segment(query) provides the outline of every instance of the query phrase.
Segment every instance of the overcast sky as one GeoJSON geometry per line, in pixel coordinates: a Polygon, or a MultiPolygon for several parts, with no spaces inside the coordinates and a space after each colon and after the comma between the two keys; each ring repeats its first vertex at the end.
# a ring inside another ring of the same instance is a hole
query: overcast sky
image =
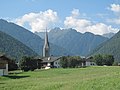
{"type": "Polygon", "coordinates": [[[87,32],[92,32],[92,33],[101,35],[105,33],[113,32],[116,33],[120,28],[120,0],[1,0],[0,7],[0,18],[10,21],[11,21],[28,29],[33,32],[37,31],[38,32],[42,32],[47,27],[51,29],[55,27],[66,28],[73,28],[82,33],[87,32]]]}

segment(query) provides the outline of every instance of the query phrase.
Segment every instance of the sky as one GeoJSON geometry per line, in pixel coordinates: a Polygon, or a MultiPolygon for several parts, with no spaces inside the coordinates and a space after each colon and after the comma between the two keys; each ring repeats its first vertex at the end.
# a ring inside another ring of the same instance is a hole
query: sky
{"type": "Polygon", "coordinates": [[[73,28],[82,33],[89,32],[100,35],[107,33],[113,32],[114,33],[118,32],[120,29],[120,0],[1,0],[0,7],[0,18],[17,24],[33,32],[43,32],[46,27],[50,29],[57,27],[64,28],[73,28]]]}

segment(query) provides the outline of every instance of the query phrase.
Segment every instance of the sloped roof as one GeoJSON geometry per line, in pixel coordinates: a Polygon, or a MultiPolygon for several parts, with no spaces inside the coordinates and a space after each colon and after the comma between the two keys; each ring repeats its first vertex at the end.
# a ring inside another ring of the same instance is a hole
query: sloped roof
{"type": "Polygon", "coordinates": [[[42,61],[43,63],[46,62],[53,62],[59,59],[61,57],[55,57],[51,56],[53,57],[48,57],[40,58],[44,61],[42,61]]]}
{"type": "Polygon", "coordinates": [[[91,57],[86,57],[85,61],[93,62],[93,57],[89,56],[91,57]]]}
{"type": "Polygon", "coordinates": [[[0,63],[8,63],[8,60],[11,60],[8,58],[4,55],[0,55],[0,63]]]}

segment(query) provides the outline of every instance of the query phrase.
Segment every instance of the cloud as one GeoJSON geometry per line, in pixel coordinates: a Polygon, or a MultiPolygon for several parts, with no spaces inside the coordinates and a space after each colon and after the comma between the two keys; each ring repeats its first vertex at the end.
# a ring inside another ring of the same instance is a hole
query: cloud
{"type": "Polygon", "coordinates": [[[111,4],[110,7],[107,8],[115,13],[115,18],[113,18],[107,19],[107,22],[120,25],[120,5],[118,4],[111,4]]]}
{"type": "Polygon", "coordinates": [[[26,22],[31,28],[32,33],[33,32],[37,31],[38,32],[43,32],[45,28],[51,26],[52,24],[57,22],[58,21],[58,17],[57,12],[54,11],[50,9],[49,10],[42,12],[42,11],[38,13],[32,13],[26,14],[20,18],[16,19],[16,22],[18,25],[25,26],[26,22]]]}
{"type": "MultiPolygon", "coordinates": [[[[96,23],[92,21],[87,19],[88,17],[86,19],[86,14],[84,13],[85,14],[81,14],[79,11],[79,9],[74,9],[71,11],[71,15],[65,18],[64,23],[64,28],[73,28],[77,30],[77,31],[82,33],[89,32],[96,34],[102,35],[103,34],[112,32],[115,33],[119,31],[117,28],[113,28],[111,25],[107,25],[103,23],[96,23]]],[[[50,9],[48,10],[47,10],[43,12],[42,11],[38,13],[30,13],[26,14],[21,17],[16,19],[17,24],[26,27],[24,26],[29,27],[27,26],[26,25],[26,24],[30,26],[32,32],[41,32],[45,31],[45,28],[48,27],[53,26],[53,24],[58,23],[59,23],[59,18],[57,14],[58,13],[50,9]]],[[[113,22],[113,21],[119,24],[120,24],[120,18],[115,20],[110,21],[113,22]]]]}
{"type": "Polygon", "coordinates": [[[109,26],[103,23],[96,23],[96,24],[86,27],[86,31],[91,32],[95,34],[102,35],[106,33],[110,33],[111,32],[116,33],[120,30],[116,28],[112,28],[112,26],[110,24],[109,26]]]}
{"type": "Polygon", "coordinates": [[[85,19],[77,19],[71,16],[70,17],[66,17],[66,20],[64,22],[65,27],[68,28],[73,28],[78,29],[76,30],[83,33],[86,32],[85,29],[86,27],[91,25],[91,22],[85,19]]]}
{"type": "Polygon", "coordinates": [[[107,22],[116,24],[120,25],[120,17],[116,17],[118,18],[108,19],[107,18],[107,22]]]}
{"type": "Polygon", "coordinates": [[[108,6],[108,9],[116,13],[120,13],[120,5],[118,4],[111,4],[109,8],[108,6]]]}
{"type": "Polygon", "coordinates": [[[73,17],[78,17],[80,15],[79,10],[80,9],[73,9],[72,13],[71,11],[73,17]]]}
{"type": "MultiPolygon", "coordinates": [[[[77,17],[74,17],[73,12],[75,11],[74,9],[71,13],[71,16],[67,17],[66,18],[64,22],[65,27],[68,28],[74,28],[75,29],[79,32],[83,33],[88,32],[92,32],[92,33],[101,35],[107,33],[114,32],[115,33],[119,30],[115,28],[112,28],[111,24],[110,26],[109,24],[109,26],[103,23],[95,23],[95,24],[91,21],[86,19],[82,19],[81,20],[80,15],[79,13],[79,17],[77,13],[77,17]]],[[[78,10],[76,10],[77,12],[78,13],[78,10]]]]}

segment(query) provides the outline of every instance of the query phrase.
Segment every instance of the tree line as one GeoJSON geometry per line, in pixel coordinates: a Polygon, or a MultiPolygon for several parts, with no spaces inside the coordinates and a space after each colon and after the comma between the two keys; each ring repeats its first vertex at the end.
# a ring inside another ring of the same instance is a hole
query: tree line
{"type": "Polygon", "coordinates": [[[93,56],[93,60],[98,66],[102,66],[105,65],[109,66],[113,65],[114,61],[114,59],[113,55],[103,54],[104,55],[100,54],[97,54],[99,55],[95,55],[93,56]]]}
{"type": "MultiPolygon", "coordinates": [[[[24,56],[24,58],[23,56],[19,63],[19,66],[16,65],[15,60],[13,60],[9,61],[9,70],[14,70],[19,68],[20,69],[24,71],[28,71],[30,70],[32,71],[36,69],[40,69],[41,67],[41,61],[43,60],[37,59],[36,59],[33,57],[24,56]]],[[[82,58],[79,56],[62,56],[60,59],[60,64],[62,68],[73,68],[86,66],[85,65],[86,58],[82,58]]],[[[113,55],[106,55],[108,54],[104,55],[98,54],[99,55],[95,55],[91,57],[90,56],[91,61],[95,62],[98,66],[102,66],[105,65],[110,66],[114,64],[114,65],[118,65],[118,63],[114,62],[114,58],[113,55]]]]}
{"type": "Polygon", "coordinates": [[[15,63],[17,62],[14,60],[9,60],[8,63],[8,67],[9,71],[20,69],[24,71],[31,71],[29,70],[34,71],[36,69],[40,69],[41,67],[41,60],[40,59],[36,59],[33,57],[26,56],[22,57],[22,58],[19,63],[15,63]]]}
{"type": "Polygon", "coordinates": [[[82,66],[83,59],[79,56],[64,56],[60,58],[60,63],[61,67],[66,68],[73,68],[82,66]]]}

